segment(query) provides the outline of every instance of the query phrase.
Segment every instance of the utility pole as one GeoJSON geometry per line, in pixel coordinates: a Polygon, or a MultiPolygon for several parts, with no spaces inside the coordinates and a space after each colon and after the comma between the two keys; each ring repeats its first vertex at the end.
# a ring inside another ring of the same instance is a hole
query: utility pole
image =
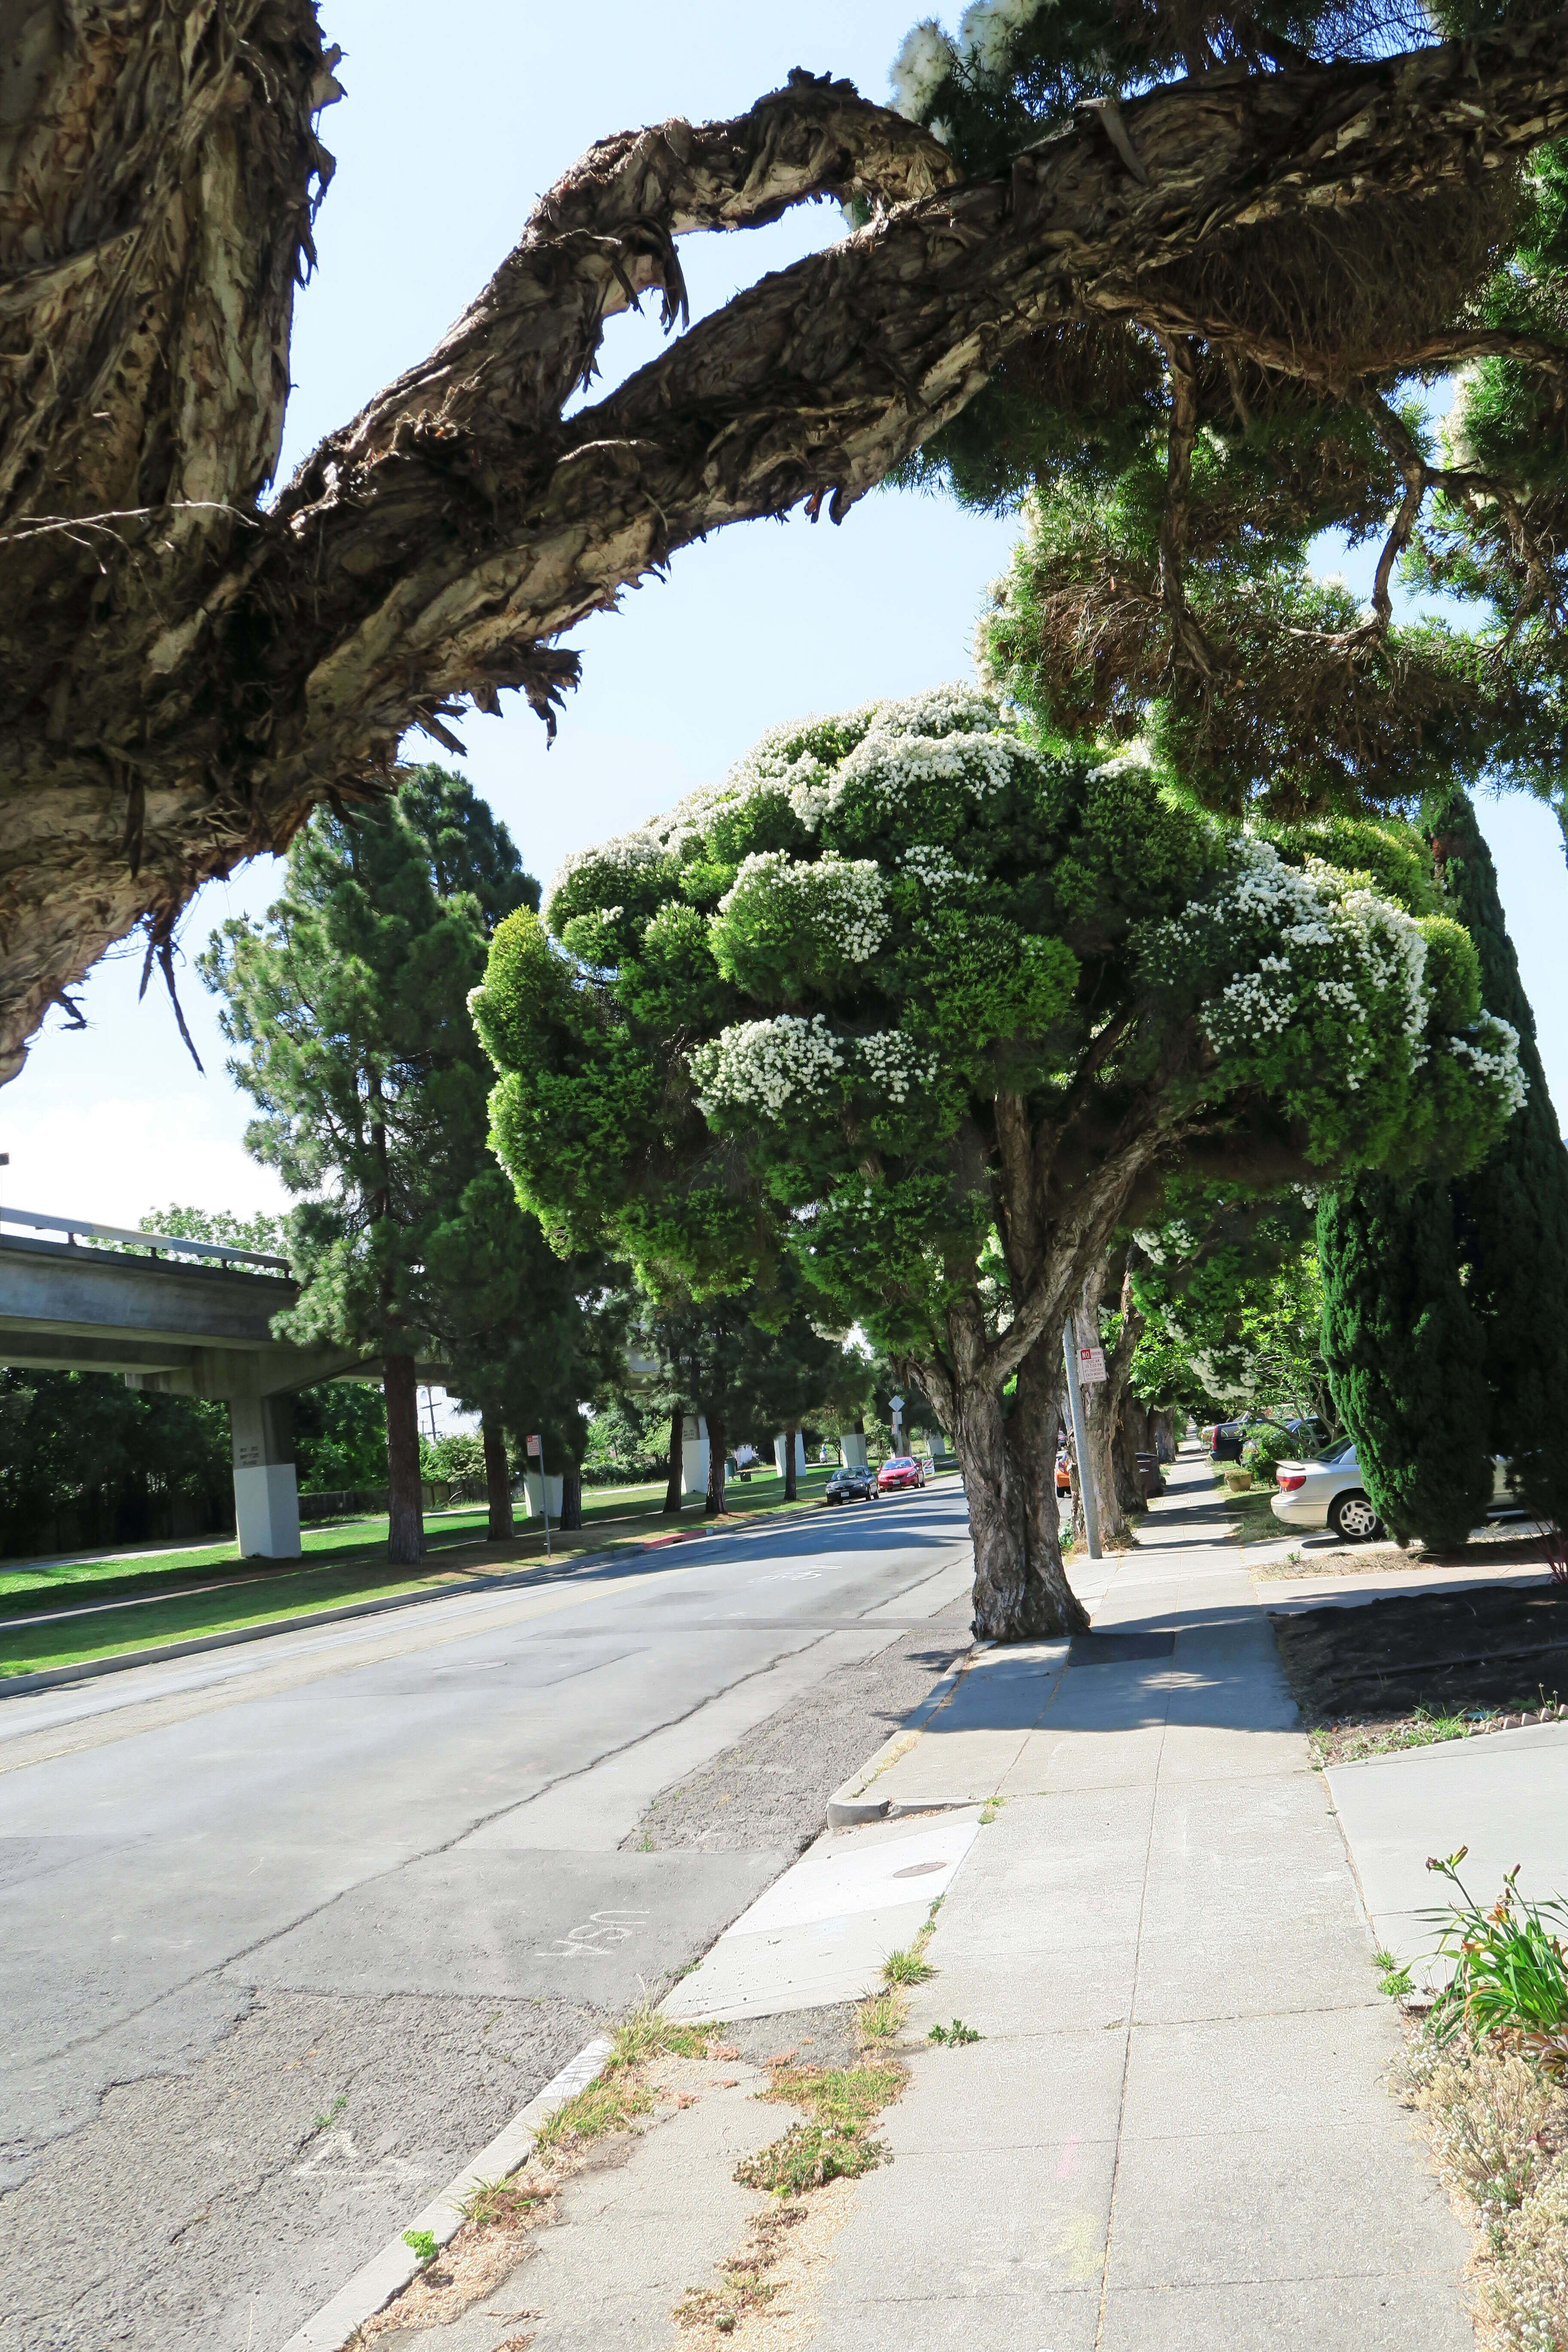
{"type": "Polygon", "coordinates": [[[1083,1503],[1089,1557],[1098,1560],[1101,1556],[1098,1503],[1088,1446],[1087,1427],[1074,1345],[1076,1317],[1063,1331],[1064,1359],[1078,1467],[1079,1486],[1083,1503]]]}

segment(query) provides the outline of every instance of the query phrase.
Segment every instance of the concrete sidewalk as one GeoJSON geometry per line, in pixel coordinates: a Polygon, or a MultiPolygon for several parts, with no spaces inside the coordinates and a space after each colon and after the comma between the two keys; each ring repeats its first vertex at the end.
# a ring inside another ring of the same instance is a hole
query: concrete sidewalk
{"type": "MultiPolygon", "coordinates": [[[[1377,1990],[1373,1939],[1337,1821],[1281,1680],[1267,1614],[1194,1448],[1177,1467],[1137,1550],[1100,1564],[1092,1633],[1073,1643],[977,1652],[930,1711],[884,1752],[872,1787],[893,1817],[825,1833],[673,1991],[668,2013],[738,2018],[730,2060],[564,2185],[552,2221],[486,2298],[416,2340],[430,2352],[512,2352],[516,2345],[657,2352],[727,2341],[756,2352],[1470,2352],[1461,2277],[1470,2249],[1384,2077],[1400,2041],[1397,2014],[1377,1990]],[[893,2161],[790,2208],[795,2254],[726,2337],[674,2317],[678,2287],[710,2296],[777,2201],[734,2184],[735,2152],[777,2131],[790,2112],[753,2105],[771,2051],[842,2064],[855,2051],[852,2000],[874,1989],[886,1951],[910,1942],[934,1895],[942,1897],[926,1955],[938,1974],[913,1992],[900,2045],[909,2083],[876,2126],[893,2161]],[[928,2028],[959,2017],[983,2039],[933,2046],[928,2028]]],[[[388,2313],[387,2351],[417,2339],[388,2313]]]]}
{"type": "Polygon", "coordinates": [[[913,1997],[910,2088],[881,2126],[897,2162],[863,2179],[819,2294],[819,2352],[963,2345],[968,2352],[1221,2352],[1279,2345],[1331,2352],[1459,2352],[1473,2343],[1460,2289],[1468,2244],[1382,2081],[1400,2030],[1371,1967],[1373,1941],[1322,1779],[1311,1771],[1264,1612],[1237,1549],[1217,1544],[1207,1470],[1192,1453],[1178,1466],[1137,1550],[1115,1561],[1089,1639],[1037,1659],[1033,1706],[1009,1652],[983,1654],[964,1679],[964,1698],[877,1783],[894,1801],[1001,1802],[954,1878],[928,1954],[941,1973],[913,1997]],[[927,2026],[959,2015],[985,2039],[957,2050],[923,2044],[927,2026]]]}

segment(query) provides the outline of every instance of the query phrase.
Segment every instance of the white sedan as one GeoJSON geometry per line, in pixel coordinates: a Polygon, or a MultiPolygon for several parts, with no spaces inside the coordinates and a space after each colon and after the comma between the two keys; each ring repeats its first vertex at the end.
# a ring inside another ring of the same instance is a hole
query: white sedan
{"type": "MultiPolygon", "coordinates": [[[[1384,1534],[1383,1523],[1362,1485],[1354,1441],[1345,1441],[1313,1461],[1281,1461],[1277,1468],[1277,1490],[1271,1498],[1272,1512],[1289,1528],[1331,1528],[1347,1541],[1360,1542],[1384,1534]]],[[[1488,1517],[1506,1514],[1518,1507],[1510,1482],[1508,1461],[1500,1456],[1494,1458],[1494,1492],[1488,1517]]]]}
{"type": "Polygon", "coordinates": [[[1354,1441],[1346,1441],[1313,1462],[1282,1461],[1277,1468],[1277,1489],[1271,1499],[1274,1515],[1288,1527],[1319,1528],[1330,1527],[1347,1541],[1364,1541],[1383,1533],[1382,1521],[1362,1486],[1354,1441]]]}

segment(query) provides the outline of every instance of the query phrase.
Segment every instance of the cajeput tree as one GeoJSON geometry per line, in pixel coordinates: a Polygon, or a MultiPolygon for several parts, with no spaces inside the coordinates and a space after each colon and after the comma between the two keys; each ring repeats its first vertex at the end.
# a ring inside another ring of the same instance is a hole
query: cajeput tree
{"type": "MultiPolygon", "coordinates": [[[[202,881],[288,844],[316,805],[386,794],[401,735],[418,725],[458,750],[449,721],[516,688],[548,715],[579,671],[566,633],[715,528],[802,507],[840,522],[865,492],[973,401],[1006,359],[1049,386],[1068,442],[1100,436],[1105,372],[1127,367],[1123,331],[1168,343],[1180,389],[1173,484],[1215,425],[1215,385],[1235,370],[1237,412],[1270,421],[1334,387],[1380,445],[1372,499],[1415,472],[1376,405],[1388,373],[1506,351],[1551,405],[1565,364],[1557,320],[1477,315],[1523,163],[1568,127],[1568,18],[1519,17],[1477,30],[1468,14],[1384,5],[1043,8],[1015,0],[970,12],[984,37],[951,65],[929,25],[898,71],[896,111],[806,70],[730,121],[614,129],[541,195],[511,251],[434,348],[327,436],[269,499],[282,439],[294,288],[313,264],[311,222],[333,168],[317,129],[341,59],[310,0],[126,0],[112,8],[62,4],[7,11],[5,131],[0,142],[0,277],[6,322],[0,408],[0,1079],[12,1076],[45,1013],[111,942],[140,926],[168,972],[173,926],[202,881]],[[608,318],[656,292],[667,328],[687,324],[679,237],[761,226],[822,196],[862,205],[862,224],[833,247],[750,286],[604,397],[585,402],[608,318]]],[[[1184,622],[1179,510],[1154,584],[1140,577],[1201,670],[1203,618],[1184,622]]]]}
{"type": "Polygon", "coordinates": [[[723,1293],[792,1256],[841,1328],[857,1320],[932,1398],[962,1455],[975,1550],[975,1626],[1009,1640],[1082,1623],[1058,1552],[1054,1454],[1063,1325],[1089,1272],[1123,1223],[1152,1221],[1173,1173],[1223,1170],[1231,1184],[1274,1187],[1318,1171],[1468,1163],[1498,1135],[1521,1086],[1510,1034],[1481,1009],[1474,947],[1439,902],[1420,840],[1396,825],[1322,824],[1293,838],[1222,824],[1138,758],[1030,745],[980,692],[955,687],[771,731],[720,787],[696,792],[663,819],[566,862],[542,919],[519,911],[498,929],[475,1021],[499,1072],[491,1127],[497,1152],[559,1246],[615,1245],[659,1280],[723,1293]]]}

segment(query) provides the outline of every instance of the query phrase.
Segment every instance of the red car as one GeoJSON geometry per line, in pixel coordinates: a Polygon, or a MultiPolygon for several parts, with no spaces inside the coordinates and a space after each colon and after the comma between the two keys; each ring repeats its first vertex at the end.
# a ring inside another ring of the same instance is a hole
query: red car
{"type": "Polygon", "coordinates": [[[879,1493],[885,1493],[903,1488],[921,1488],[924,1482],[923,1467],[915,1458],[907,1456],[889,1458],[879,1467],[877,1479],[879,1493]]]}

